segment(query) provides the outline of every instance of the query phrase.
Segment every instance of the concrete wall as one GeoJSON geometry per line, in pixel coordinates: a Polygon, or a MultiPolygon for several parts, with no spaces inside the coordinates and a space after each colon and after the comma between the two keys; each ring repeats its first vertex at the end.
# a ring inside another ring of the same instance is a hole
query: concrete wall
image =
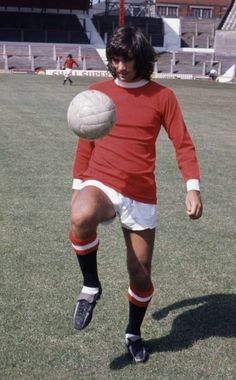
{"type": "Polygon", "coordinates": [[[215,54],[228,55],[232,56],[236,56],[236,31],[226,31],[218,30],[216,31],[215,40],[215,47],[214,45],[215,50],[215,54]]]}
{"type": "Polygon", "coordinates": [[[174,18],[165,18],[163,19],[164,25],[164,50],[169,51],[175,51],[180,49],[180,19],[174,18]]]}

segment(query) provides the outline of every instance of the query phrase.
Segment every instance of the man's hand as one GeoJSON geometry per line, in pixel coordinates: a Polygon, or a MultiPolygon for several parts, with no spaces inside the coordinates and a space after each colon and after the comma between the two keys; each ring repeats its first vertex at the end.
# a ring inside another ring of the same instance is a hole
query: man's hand
{"type": "Polygon", "coordinates": [[[200,193],[201,192],[194,190],[190,190],[192,191],[187,192],[185,204],[186,204],[186,208],[188,216],[192,219],[197,219],[201,217],[203,209],[200,193]]]}

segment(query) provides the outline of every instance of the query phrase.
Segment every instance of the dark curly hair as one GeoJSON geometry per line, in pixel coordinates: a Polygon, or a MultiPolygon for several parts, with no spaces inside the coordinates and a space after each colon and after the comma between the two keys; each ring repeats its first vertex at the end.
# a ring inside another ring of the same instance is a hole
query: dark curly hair
{"type": "Polygon", "coordinates": [[[109,40],[106,49],[106,55],[108,62],[108,68],[114,78],[116,78],[116,74],[115,70],[112,65],[112,60],[116,57],[121,57],[125,59],[130,59],[131,56],[135,60],[136,77],[149,80],[153,72],[155,62],[157,58],[157,54],[140,29],[130,26],[118,28],[113,34],[109,40]]]}

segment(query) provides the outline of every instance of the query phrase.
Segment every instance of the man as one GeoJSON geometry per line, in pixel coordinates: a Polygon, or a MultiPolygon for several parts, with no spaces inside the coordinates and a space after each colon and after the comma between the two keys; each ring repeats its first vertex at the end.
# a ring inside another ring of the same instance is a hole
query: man
{"type": "Polygon", "coordinates": [[[209,73],[209,79],[213,80],[211,81],[216,81],[217,77],[217,71],[213,68],[212,68],[209,73]]]}
{"type": "Polygon", "coordinates": [[[156,197],[156,187],[154,173],[156,155],[155,145],[162,124],[165,128],[175,148],[178,164],[187,186],[186,205],[187,213],[191,219],[199,219],[202,213],[202,205],[199,186],[199,170],[194,147],[183,120],[182,114],[175,96],[171,90],[160,85],[150,79],[156,57],[154,50],[141,32],[131,27],[121,27],[113,35],[108,43],[106,51],[109,69],[115,79],[93,84],[90,88],[98,90],[110,96],[116,106],[117,114],[116,124],[108,135],[96,141],[79,140],[75,157],[73,173],[74,177],[71,210],[71,225],[69,237],[78,259],[83,276],[83,286],[78,298],[73,317],[74,327],[80,330],[84,328],[90,323],[93,310],[103,290],[98,275],[96,258],[98,245],[97,228],[100,223],[111,221],[117,215],[120,220],[127,249],[127,265],[129,277],[128,299],[129,305],[129,316],[125,336],[125,343],[129,353],[135,362],[143,362],[149,357],[141,336],[141,326],[154,290],[151,278],[151,263],[154,243],[157,214],[156,197]]]}
{"type": "Polygon", "coordinates": [[[73,82],[71,79],[73,66],[76,65],[79,69],[79,67],[78,63],[74,60],[71,54],[68,54],[67,58],[65,59],[63,67],[64,73],[64,78],[63,85],[65,85],[67,81],[68,80],[71,86],[73,82]]]}

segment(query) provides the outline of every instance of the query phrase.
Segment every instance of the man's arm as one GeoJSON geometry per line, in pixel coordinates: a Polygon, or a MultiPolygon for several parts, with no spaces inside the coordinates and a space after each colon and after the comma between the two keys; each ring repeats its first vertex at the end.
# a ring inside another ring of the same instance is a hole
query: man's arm
{"type": "Polygon", "coordinates": [[[187,213],[191,219],[197,219],[201,217],[203,209],[200,193],[200,188],[199,181],[200,177],[199,168],[194,145],[185,124],[182,113],[174,93],[170,93],[166,102],[165,107],[163,123],[168,135],[174,146],[176,153],[176,157],[179,168],[186,183],[187,189],[186,201],[185,201],[187,213]]]}
{"type": "Polygon", "coordinates": [[[79,69],[79,63],[78,65],[77,61],[73,60],[73,64],[75,64],[79,69]]]}
{"type": "Polygon", "coordinates": [[[183,178],[186,182],[191,179],[195,179],[199,180],[200,178],[199,168],[194,144],[193,143],[190,135],[186,127],[180,107],[174,93],[170,91],[164,100],[163,109],[163,125],[167,132],[169,138],[172,142],[175,149],[177,162],[183,178]]]}

